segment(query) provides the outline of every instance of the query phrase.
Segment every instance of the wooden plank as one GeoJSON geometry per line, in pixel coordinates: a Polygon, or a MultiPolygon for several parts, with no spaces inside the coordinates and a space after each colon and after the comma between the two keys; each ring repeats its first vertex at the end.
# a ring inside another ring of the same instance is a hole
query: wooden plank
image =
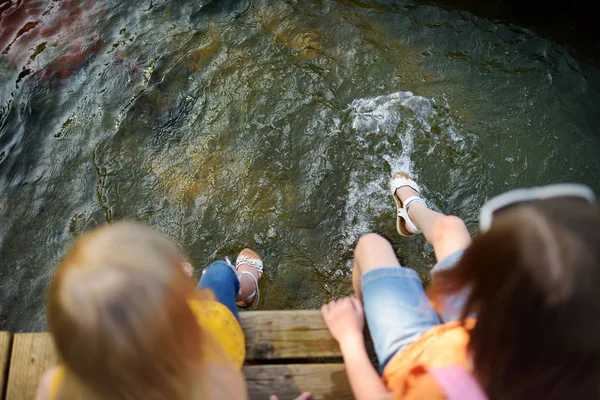
{"type": "MultiPolygon", "coordinates": [[[[246,342],[246,361],[253,361],[281,359],[296,359],[341,357],[341,353],[337,342],[330,334],[319,310],[297,310],[279,311],[253,311],[240,313],[240,322],[245,334],[246,342]]],[[[374,354],[372,344],[368,338],[367,347],[370,354],[374,354]]]]}
{"type": "Polygon", "coordinates": [[[5,379],[7,375],[9,364],[9,360],[11,351],[12,339],[12,333],[8,332],[0,332],[0,398],[4,398],[5,388],[5,379]]]}
{"type": "Polygon", "coordinates": [[[38,385],[45,371],[57,363],[57,358],[52,337],[46,333],[22,333],[14,335],[7,388],[6,397],[7,400],[23,400],[34,399],[38,385]]]}
{"type": "Polygon", "coordinates": [[[264,311],[240,312],[240,321],[245,334],[247,347],[246,354],[246,360],[282,359],[289,358],[340,357],[339,346],[330,334],[319,311],[309,310],[300,310],[298,311],[264,311]]]}
{"type": "Polygon", "coordinates": [[[243,372],[245,376],[251,400],[260,400],[269,399],[269,396],[275,394],[282,400],[294,399],[301,393],[306,391],[311,392],[315,400],[350,400],[354,399],[347,377],[344,365],[340,363],[332,364],[300,364],[278,365],[256,365],[243,367],[243,372]]]}
{"type": "MultiPolygon", "coordinates": [[[[303,391],[310,391],[316,399],[353,399],[343,363],[324,364],[252,365],[243,367],[251,399],[268,399],[270,394],[276,394],[283,400],[294,398],[303,391]]],[[[33,333],[29,334],[16,334],[14,339],[6,400],[34,399],[38,384],[44,372],[56,364],[57,360],[53,343],[50,335],[43,333],[33,333]]]]}
{"type": "MultiPolygon", "coordinates": [[[[339,346],[329,333],[318,310],[304,311],[256,311],[240,313],[241,324],[245,332],[247,347],[247,359],[251,364],[263,361],[281,360],[285,365],[250,365],[243,368],[252,379],[253,393],[261,394],[282,387],[281,399],[289,399],[289,394],[304,390],[316,391],[329,399],[338,398],[348,398],[345,393],[349,393],[343,364],[307,364],[311,362],[323,362],[323,358],[335,358],[341,356],[339,346]],[[339,397],[329,395],[340,392],[339,397]]],[[[57,358],[51,336],[47,333],[22,333],[14,335],[7,387],[7,400],[33,399],[40,380],[45,371],[56,364],[57,358]]],[[[371,355],[373,346],[368,345],[371,355]]]]}

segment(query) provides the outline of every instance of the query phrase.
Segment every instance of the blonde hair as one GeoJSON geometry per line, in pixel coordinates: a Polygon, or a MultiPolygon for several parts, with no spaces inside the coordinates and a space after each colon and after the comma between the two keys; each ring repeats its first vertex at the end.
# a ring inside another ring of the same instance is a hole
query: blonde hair
{"type": "Polygon", "coordinates": [[[66,371],[65,377],[57,392],[57,398],[134,400],[245,398],[245,386],[241,374],[227,358],[213,338],[199,326],[188,304],[190,297],[206,298],[213,294],[197,292],[193,280],[186,275],[181,267],[183,260],[176,246],[155,231],[139,223],[124,222],[106,226],[81,236],[58,267],[51,284],[47,304],[48,323],[60,358],[66,371]]]}

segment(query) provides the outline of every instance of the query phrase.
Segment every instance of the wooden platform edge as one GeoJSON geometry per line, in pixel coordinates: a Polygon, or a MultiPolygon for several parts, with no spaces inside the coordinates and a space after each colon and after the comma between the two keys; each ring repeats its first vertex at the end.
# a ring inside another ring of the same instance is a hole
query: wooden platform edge
{"type": "Polygon", "coordinates": [[[5,399],[6,397],[7,384],[9,371],[9,366],[12,349],[12,345],[13,335],[11,332],[6,332],[2,331],[0,334],[0,399],[5,399]]]}
{"type": "MultiPolygon", "coordinates": [[[[341,352],[338,343],[331,335],[325,323],[319,310],[278,310],[274,311],[249,311],[240,313],[240,322],[245,335],[246,343],[246,361],[285,360],[297,359],[297,360],[318,358],[327,359],[341,358],[341,352]]],[[[370,336],[367,331],[365,336],[367,349],[371,357],[375,354],[370,336]]]]}

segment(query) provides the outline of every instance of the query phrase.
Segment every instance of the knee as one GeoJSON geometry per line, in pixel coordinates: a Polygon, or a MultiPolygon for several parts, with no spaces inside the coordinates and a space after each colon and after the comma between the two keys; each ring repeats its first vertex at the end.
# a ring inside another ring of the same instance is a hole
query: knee
{"type": "Polygon", "coordinates": [[[355,250],[355,258],[360,258],[360,255],[366,253],[368,250],[376,248],[388,247],[391,248],[391,244],[385,238],[378,234],[374,233],[367,233],[360,238],[357,243],[355,250]]]}
{"type": "Polygon", "coordinates": [[[230,281],[235,278],[237,279],[236,273],[234,271],[228,264],[223,261],[216,261],[209,265],[209,266],[201,277],[201,281],[210,281],[217,282],[221,283],[230,281]]]}
{"type": "Polygon", "coordinates": [[[390,242],[380,235],[374,233],[370,233],[361,237],[359,240],[354,253],[355,266],[358,264],[361,274],[369,272],[371,270],[384,267],[391,267],[400,266],[394,250],[390,242]]]}
{"type": "Polygon", "coordinates": [[[464,222],[461,218],[452,215],[448,215],[441,218],[435,223],[434,230],[434,236],[433,240],[438,241],[443,240],[449,236],[453,236],[458,234],[462,234],[466,233],[468,236],[468,231],[464,222]]]}
{"type": "Polygon", "coordinates": [[[364,235],[360,237],[357,243],[356,247],[356,251],[357,251],[363,248],[373,247],[373,245],[384,243],[388,243],[388,241],[380,235],[372,232],[364,235]]]}

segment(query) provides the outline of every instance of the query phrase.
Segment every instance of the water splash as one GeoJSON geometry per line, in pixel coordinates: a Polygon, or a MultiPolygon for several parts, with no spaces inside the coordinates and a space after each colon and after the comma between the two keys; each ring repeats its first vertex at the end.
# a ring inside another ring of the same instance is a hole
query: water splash
{"type": "MultiPolygon", "coordinates": [[[[376,135],[380,134],[400,138],[400,152],[384,154],[384,158],[389,163],[392,170],[397,171],[401,170],[409,173],[413,173],[413,163],[411,159],[411,155],[414,149],[414,139],[419,128],[430,130],[427,120],[433,115],[432,102],[424,97],[414,95],[410,92],[398,92],[390,94],[367,99],[356,99],[350,104],[351,114],[353,118],[352,127],[356,132],[365,135],[376,135]],[[407,128],[402,132],[397,131],[401,123],[407,128]]],[[[360,143],[365,143],[365,140],[360,140],[360,143]]]]}
{"type": "MultiPolygon", "coordinates": [[[[349,108],[355,142],[359,148],[360,161],[350,176],[345,213],[345,245],[353,245],[360,236],[372,230],[376,219],[394,208],[389,196],[388,181],[394,172],[405,171],[418,181],[419,177],[415,168],[415,161],[412,156],[415,151],[415,142],[432,134],[431,126],[437,124],[441,117],[434,107],[434,101],[407,91],[403,91],[371,98],[356,99],[350,104],[349,108]]],[[[454,143],[460,135],[460,131],[453,127],[445,130],[454,143]]],[[[429,145],[430,150],[437,145],[433,140],[429,145]]]]}

